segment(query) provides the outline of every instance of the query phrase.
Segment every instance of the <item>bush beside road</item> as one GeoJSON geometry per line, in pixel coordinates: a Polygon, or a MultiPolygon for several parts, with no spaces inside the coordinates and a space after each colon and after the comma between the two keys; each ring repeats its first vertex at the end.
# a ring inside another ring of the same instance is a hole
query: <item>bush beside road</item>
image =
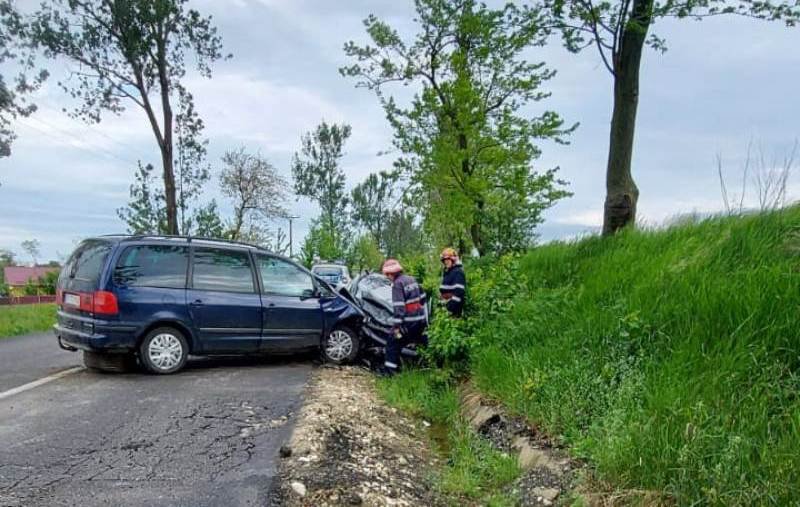
{"type": "Polygon", "coordinates": [[[56,304],[30,304],[24,305],[0,306],[0,338],[37,332],[47,331],[52,327],[55,322],[56,312],[56,304]]]}

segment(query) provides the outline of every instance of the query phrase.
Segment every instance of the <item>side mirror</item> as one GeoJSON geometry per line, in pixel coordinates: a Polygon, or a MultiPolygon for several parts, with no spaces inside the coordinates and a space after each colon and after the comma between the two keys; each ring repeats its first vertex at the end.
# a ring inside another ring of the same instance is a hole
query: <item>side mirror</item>
{"type": "Polygon", "coordinates": [[[314,289],[304,289],[301,295],[301,299],[307,299],[311,298],[318,297],[318,292],[316,288],[314,289]]]}

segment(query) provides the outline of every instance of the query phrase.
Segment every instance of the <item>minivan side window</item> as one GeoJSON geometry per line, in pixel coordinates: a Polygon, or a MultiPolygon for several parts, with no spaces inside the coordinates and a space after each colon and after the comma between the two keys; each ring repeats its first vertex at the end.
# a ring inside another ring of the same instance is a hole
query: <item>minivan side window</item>
{"type": "Polygon", "coordinates": [[[162,245],[131,246],[121,254],[114,271],[114,284],[134,287],[185,288],[186,276],[188,264],[188,247],[162,245]]]}
{"type": "Polygon", "coordinates": [[[193,268],[192,281],[194,289],[203,290],[246,293],[254,293],[255,289],[249,256],[247,252],[235,251],[213,248],[195,248],[193,256],[193,268]]]}
{"type": "Polygon", "coordinates": [[[265,293],[287,296],[303,296],[314,290],[314,286],[311,275],[304,271],[300,268],[293,264],[277,258],[258,255],[257,260],[258,266],[261,277],[263,289],[265,293]]]}

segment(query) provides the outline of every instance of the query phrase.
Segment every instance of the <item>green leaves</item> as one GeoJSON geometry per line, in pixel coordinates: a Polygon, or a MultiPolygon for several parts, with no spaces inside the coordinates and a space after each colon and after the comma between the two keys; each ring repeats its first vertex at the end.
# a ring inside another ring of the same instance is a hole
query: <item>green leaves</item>
{"type": "Polygon", "coordinates": [[[543,17],[538,9],[509,4],[495,10],[472,0],[417,0],[416,5],[419,31],[411,41],[403,41],[389,25],[370,15],[364,22],[373,44],[361,46],[349,41],[343,49],[356,63],[339,69],[342,75],[356,78],[356,84],[375,91],[395,132],[394,145],[402,155],[394,165],[410,179],[409,197],[424,211],[425,227],[438,243],[473,245],[481,252],[520,249],[532,242],[533,228],[540,219],[541,211],[563,195],[549,191],[561,183],[550,175],[543,178],[532,169],[532,162],[539,154],[535,139],[564,140],[574,127],[564,129],[562,120],[553,111],[534,116],[520,111],[549,96],[539,87],[554,74],[541,62],[529,62],[521,56],[524,49],[545,44],[547,32],[541,28],[543,17]],[[408,104],[400,104],[387,92],[392,83],[415,86],[418,90],[408,104]],[[517,203],[515,207],[506,206],[509,201],[517,203]],[[496,225],[503,222],[504,230],[496,225]]]}

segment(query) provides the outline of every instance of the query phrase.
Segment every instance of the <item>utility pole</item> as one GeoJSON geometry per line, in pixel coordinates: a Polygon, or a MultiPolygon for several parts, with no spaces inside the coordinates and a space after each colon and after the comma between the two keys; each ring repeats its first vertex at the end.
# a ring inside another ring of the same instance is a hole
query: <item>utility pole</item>
{"type": "Polygon", "coordinates": [[[293,220],[296,219],[301,218],[298,216],[290,215],[286,218],[289,220],[289,247],[290,253],[289,258],[293,258],[293,230],[292,223],[293,225],[293,220]]]}

